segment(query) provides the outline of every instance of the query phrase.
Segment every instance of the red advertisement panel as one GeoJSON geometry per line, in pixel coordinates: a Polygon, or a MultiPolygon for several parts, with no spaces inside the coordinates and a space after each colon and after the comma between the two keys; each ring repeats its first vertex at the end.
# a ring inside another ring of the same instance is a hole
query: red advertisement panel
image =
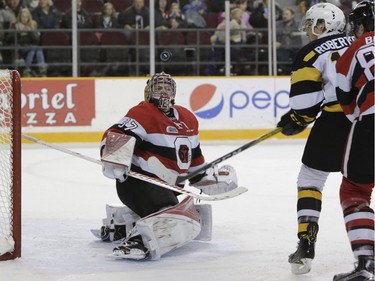
{"type": "Polygon", "coordinates": [[[22,92],[21,96],[22,108],[22,126],[50,127],[59,126],[90,126],[93,118],[95,117],[95,80],[71,80],[46,80],[22,81],[22,92]]]}

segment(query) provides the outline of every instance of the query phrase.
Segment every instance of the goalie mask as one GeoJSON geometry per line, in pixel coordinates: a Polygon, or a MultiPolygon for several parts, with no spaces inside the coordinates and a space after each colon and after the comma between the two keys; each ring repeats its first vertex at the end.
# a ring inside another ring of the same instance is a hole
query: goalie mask
{"type": "Polygon", "coordinates": [[[344,14],[341,9],[330,3],[319,3],[312,6],[306,13],[306,14],[302,20],[299,30],[305,32],[309,28],[311,28],[312,34],[316,35],[316,36],[320,35],[315,32],[314,28],[320,24],[324,24],[325,28],[324,34],[325,33],[336,31],[340,32],[344,31],[346,23],[344,14]]]}
{"type": "Polygon", "coordinates": [[[174,101],[176,93],[176,82],[172,79],[170,75],[163,72],[159,73],[155,73],[147,82],[144,92],[144,97],[146,102],[154,103],[160,110],[167,113],[174,104],[174,101]]]}
{"type": "Polygon", "coordinates": [[[357,37],[357,33],[360,26],[363,25],[364,31],[365,32],[374,31],[374,3],[371,1],[362,1],[356,5],[354,9],[349,15],[350,32],[353,33],[349,35],[354,35],[357,37]]]}

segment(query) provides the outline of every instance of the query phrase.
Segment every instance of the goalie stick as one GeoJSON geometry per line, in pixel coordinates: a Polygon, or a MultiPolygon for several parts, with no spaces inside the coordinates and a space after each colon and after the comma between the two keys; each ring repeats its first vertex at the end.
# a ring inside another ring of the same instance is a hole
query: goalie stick
{"type": "Polygon", "coordinates": [[[265,140],[282,131],[282,128],[279,127],[277,128],[238,148],[224,155],[213,161],[208,163],[200,168],[184,176],[179,176],[175,173],[166,168],[156,157],[150,157],[148,160],[148,165],[152,170],[157,172],[157,176],[170,184],[178,184],[183,182],[199,174],[208,169],[213,167],[217,164],[222,162],[251,147],[265,140]]]}
{"type": "MultiPolygon", "coordinates": [[[[168,189],[189,196],[193,197],[200,200],[209,201],[215,201],[227,199],[232,198],[244,193],[248,190],[246,187],[239,187],[228,192],[223,193],[215,195],[208,195],[200,194],[187,190],[175,185],[170,184],[164,181],[157,178],[153,178],[133,171],[129,171],[128,175],[135,178],[151,183],[160,187],[168,189]]],[[[23,138],[28,140],[48,147],[65,153],[97,164],[102,165],[101,161],[97,159],[78,153],[60,146],[45,142],[39,139],[23,134],[21,134],[23,138]]]]}

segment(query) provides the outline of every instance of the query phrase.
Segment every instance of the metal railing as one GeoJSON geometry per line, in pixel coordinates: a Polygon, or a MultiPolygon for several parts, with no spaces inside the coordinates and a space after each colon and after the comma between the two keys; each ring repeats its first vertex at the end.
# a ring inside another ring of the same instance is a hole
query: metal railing
{"type": "MultiPolygon", "coordinates": [[[[79,29],[77,33],[78,76],[141,76],[149,74],[149,30],[141,30],[127,31],[123,29],[79,29]]],[[[211,44],[209,37],[214,33],[216,29],[190,29],[166,30],[155,30],[156,39],[155,50],[155,65],[156,71],[164,70],[176,76],[202,76],[207,75],[220,76],[225,75],[223,69],[225,62],[225,45],[211,44]],[[160,59],[160,54],[164,51],[170,52],[172,56],[167,62],[160,59]]],[[[0,49],[3,59],[1,63],[1,68],[17,69],[22,73],[26,67],[25,63],[26,57],[22,50],[26,48],[42,48],[47,68],[47,77],[72,76],[72,58],[71,29],[39,29],[40,44],[35,46],[21,46],[19,33],[15,30],[5,30],[4,42],[0,49]],[[12,38],[11,42],[6,38],[12,38]]],[[[250,41],[239,45],[230,45],[234,55],[241,51],[244,55],[236,60],[231,59],[231,75],[268,75],[267,69],[270,63],[267,54],[267,44],[261,41],[265,39],[259,35],[267,30],[256,29],[250,41]]],[[[31,67],[37,77],[38,75],[39,62],[34,58],[31,67]]],[[[280,65],[290,65],[291,61],[279,61],[280,65]]]]}

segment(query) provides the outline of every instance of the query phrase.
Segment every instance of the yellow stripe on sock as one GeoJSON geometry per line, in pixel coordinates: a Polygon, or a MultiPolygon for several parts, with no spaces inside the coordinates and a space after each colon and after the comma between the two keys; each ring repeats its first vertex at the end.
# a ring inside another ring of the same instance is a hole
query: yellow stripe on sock
{"type": "Polygon", "coordinates": [[[298,225],[298,233],[302,233],[307,232],[307,228],[309,224],[310,223],[302,223],[298,225]]]}
{"type": "Polygon", "coordinates": [[[298,199],[307,198],[313,198],[317,200],[322,200],[322,193],[316,190],[302,190],[298,192],[298,199]]]}

